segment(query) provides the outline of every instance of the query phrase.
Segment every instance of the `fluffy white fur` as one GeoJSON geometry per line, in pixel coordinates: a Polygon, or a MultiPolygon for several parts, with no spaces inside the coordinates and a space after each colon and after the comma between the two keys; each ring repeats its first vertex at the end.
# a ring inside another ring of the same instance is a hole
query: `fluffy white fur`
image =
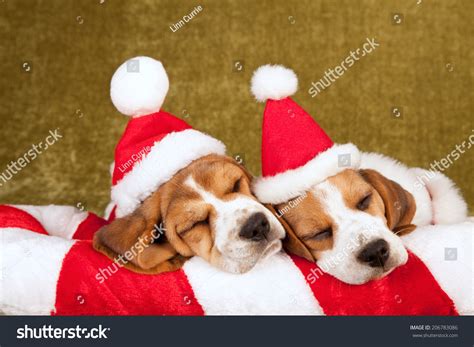
{"type": "Polygon", "coordinates": [[[226,150],[225,145],[220,141],[208,135],[192,129],[188,129],[180,132],[174,132],[169,134],[159,142],[155,143],[148,154],[140,161],[136,163],[131,171],[120,181],[112,188],[111,197],[112,201],[117,205],[116,217],[122,217],[134,211],[139,205],[143,201],[155,191],[161,185],[169,180],[180,170],[184,168],[193,161],[201,157],[211,154],[217,154],[224,155],[226,150]]]}
{"type": "Polygon", "coordinates": [[[413,232],[401,238],[406,247],[415,253],[427,266],[442,288],[451,298],[454,302],[458,311],[462,315],[474,315],[474,284],[473,280],[474,266],[474,223],[470,222],[466,222],[453,225],[442,225],[426,226],[418,229],[413,232]],[[456,248],[457,252],[457,260],[445,260],[445,248],[456,248]]]}
{"type": "Polygon", "coordinates": [[[431,171],[419,168],[413,168],[409,170],[419,179],[419,183],[415,189],[426,189],[430,195],[433,215],[433,224],[452,224],[461,222],[466,220],[468,211],[467,204],[464,200],[459,190],[453,181],[443,174],[439,172],[431,171]]]}
{"type": "Polygon", "coordinates": [[[15,315],[49,315],[55,306],[56,296],[56,286],[58,281],[63,259],[73,245],[74,241],[52,236],[48,236],[17,228],[5,228],[0,230],[0,238],[2,242],[1,256],[2,260],[2,274],[0,290],[0,311],[6,314],[15,315]]]}
{"type": "Polygon", "coordinates": [[[360,154],[356,146],[351,143],[345,144],[334,144],[334,146],[318,155],[304,165],[296,169],[286,171],[271,177],[260,177],[254,180],[253,190],[258,199],[262,202],[276,204],[285,202],[302,194],[313,186],[338,173],[346,169],[351,168],[358,169],[360,158],[360,154]],[[344,155],[350,153],[350,166],[339,166],[339,155],[344,155]]]}
{"type": "Polygon", "coordinates": [[[67,239],[72,239],[80,224],[88,217],[88,213],[71,206],[51,205],[43,206],[21,205],[13,205],[11,206],[22,210],[30,214],[41,223],[48,233],[49,235],[61,237],[67,239]]]}
{"type": "Polygon", "coordinates": [[[287,68],[281,65],[265,65],[258,68],[254,73],[251,82],[251,91],[252,93],[258,101],[263,102],[268,99],[277,100],[283,99],[294,94],[297,90],[298,86],[298,80],[296,75],[293,70],[287,68]]]}
{"type": "Polygon", "coordinates": [[[264,261],[260,262],[249,272],[242,274],[233,274],[221,271],[210,265],[199,257],[195,257],[185,263],[183,268],[193,289],[196,298],[203,308],[207,315],[323,315],[323,312],[301,272],[285,253],[277,253],[264,261]]]}
{"type": "Polygon", "coordinates": [[[149,57],[140,56],[131,59],[123,63],[115,72],[111,80],[110,93],[113,104],[123,115],[133,116],[150,114],[159,111],[163,103],[169,88],[169,81],[165,70],[161,62],[149,57]],[[138,64],[138,72],[127,71],[127,65],[130,60],[136,60],[138,64]]]}
{"type": "Polygon", "coordinates": [[[407,166],[392,158],[376,153],[371,153],[361,152],[360,169],[367,168],[376,170],[386,177],[396,182],[413,195],[416,203],[416,213],[413,220],[414,224],[420,226],[428,225],[432,223],[439,224],[459,223],[467,220],[467,206],[453,182],[441,173],[436,173],[432,179],[427,180],[426,185],[421,180],[426,171],[421,169],[408,168],[407,166]]]}

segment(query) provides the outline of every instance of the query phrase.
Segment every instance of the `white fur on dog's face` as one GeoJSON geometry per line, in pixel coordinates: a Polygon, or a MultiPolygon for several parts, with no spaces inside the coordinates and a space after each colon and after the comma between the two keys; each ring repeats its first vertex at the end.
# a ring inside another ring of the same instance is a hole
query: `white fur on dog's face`
{"type": "Polygon", "coordinates": [[[281,248],[281,240],[284,236],[284,229],[273,214],[262,205],[252,198],[243,194],[234,199],[226,200],[220,198],[202,188],[191,176],[184,183],[200,195],[204,203],[211,205],[215,213],[210,221],[211,227],[214,232],[214,240],[213,251],[211,252],[212,262],[219,267],[229,272],[238,273],[243,273],[248,271],[255,266],[260,259],[267,257],[278,252],[281,248]],[[267,219],[270,225],[270,230],[267,236],[259,241],[250,240],[240,236],[240,231],[249,218],[256,213],[263,213],[267,219]]]}
{"type": "Polygon", "coordinates": [[[325,271],[344,282],[352,284],[361,284],[373,279],[382,277],[390,272],[395,268],[406,263],[408,255],[399,237],[389,230],[383,217],[379,215],[373,215],[367,212],[355,210],[347,206],[338,188],[326,180],[312,189],[311,194],[318,197],[325,210],[332,217],[334,237],[332,248],[318,253],[318,265],[325,271]],[[357,257],[367,244],[380,238],[388,243],[390,255],[384,267],[371,267],[359,261],[357,257]]]}
{"type": "Polygon", "coordinates": [[[287,247],[293,252],[309,259],[315,259],[322,270],[349,284],[360,284],[382,277],[390,272],[395,268],[406,263],[408,255],[399,237],[389,228],[386,216],[386,206],[379,192],[356,171],[352,170],[346,170],[312,187],[305,195],[288,203],[277,206],[279,214],[286,222],[291,230],[289,238],[298,239],[290,245],[287,241],[287,247]],[[377,255],[371,263],[361,260],[361,254],[367,251],[368,245],[377,242],[385,242],[388,249],[388,256],[384,263],[377,255]]]}

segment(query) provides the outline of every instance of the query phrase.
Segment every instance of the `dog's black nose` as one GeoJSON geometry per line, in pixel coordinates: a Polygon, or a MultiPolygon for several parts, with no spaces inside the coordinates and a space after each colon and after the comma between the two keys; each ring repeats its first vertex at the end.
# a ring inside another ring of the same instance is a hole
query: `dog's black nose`
{"type": "Polygon", "coordinates": [[[255,241],[259,241],[266,237],[270,230],[270,225],[266,217],[263,213],[259,212],[250,216],[246,222],[241,229],[239,235],[243,238],[255,241]]]}
{"type": "Polygon", "coordinates": [[[366,247],[360,252],[358,256],[358,260],[372,267],[383,267],[385,263],[389,257],[389,245],[385,240],[381,239],[376,239],[378,240],[373,241],[366,245],[366,247]]]}

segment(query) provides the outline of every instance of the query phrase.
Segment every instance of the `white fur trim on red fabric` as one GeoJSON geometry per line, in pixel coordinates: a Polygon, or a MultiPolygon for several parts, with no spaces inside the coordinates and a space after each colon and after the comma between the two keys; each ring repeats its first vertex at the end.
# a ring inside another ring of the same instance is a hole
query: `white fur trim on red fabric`
{"type": "Polygon", "coordinates": [[[49,235],[56,236],[68,239],[72,239],[79,226],[88,216],[88,212],[82,211],[77,208],[71,206],[53,205],[42,206],[24,205],[11,205],[11,206],[22,210],[33,216],[45,229],[49,235]]]}
{"type": "Polygon", "coordinates": [[[45,235],[18,228],[2,228],[0,232],[0,237],[2,244],[0,256],[2,260],[2,267],[0,293],[0,311],[5,314],[16,315],[49,315],[55,306],[56,296],[56,288],[64,258],[74,243],[74,241],[52,236],[45,235]]]}
{"type": "Polygon", "coordinates": [[[469,222],[450,225],[431,225],[418,228],[414,231],[402,237],[402,242],[421,259],[428,268],[441,287],[448,295],[453,300],[458,311],[462,315],[474,315],[474,284],[473,280],[474,262],[474,223],[469,222]]]}
{"type": "Polygon", "coordinates": [[[433,224],[452,224],[466,221],[468,212],[467,204],[464,200],[459,189],[452,180],[440,172],[418,168],[413,168],[411,170],[419,180],[417,186],[418,189],[425,189],[428,191],[431,201],[433,217],[432,220],[433,224]]]}
{"type": "Polygon", "coordinates": [[[324,152],[320,153],[315,157],[304,165],[296,169],[286,171],[277,175],[268,177],[260,177],[255,180],[253,186],[253,190],[260,202],[276,204],[286,202],[302,194],[313,186],[342,171],[349,168],[357,169],[359,165],[360,155],[356,146],[351,143],[345,144],[335,144],[330,148],[324,152]],[[348,155],[348,157],[343,156],[348,155]]]}
{"type": "Polygon", "coordinates": [[[283,99],[294,94],[297,90],[298,86],[298,80],[296,75],[293,70],[287,68],[281,65],[264,65],[255,70],[251,82],[251,91],[252,93],[258,101],[263,102],[268,99],[277,100],[283,99]]]}
{"type": "Polygon", "coordinates": [[[112,201],[117,205],[116,217],[121,217],[132,212],[149,196],[161,185],[168,181],[180,170],[186,167],[193,161],[202,157],[212,154],[224,155],[226,150],[225,145],[220,141],[210,136],[193,129],[190,129],[179,132],[170,133],[160,141],[154,144],[149,153],[140,161],[136,163],[131,171],[120,181],[112,188],[111,197],[112,201]]]}
{"type": "Polygon", "coordinates": [[[129,59],[125,62],[117,69],[112,78],[110,88],[110,93],[112,101],[117,110],[125,115],[132,116],[151,114],[159,111],[166,97],[169,87],[169,81],[165,70],[161,62],[149,57],[141,56],[129,59]]]}
{"type": "Polygon", "coordinates": [[[206,315],[323,315],[323,312],[301,272],[286,253],[280,252],[260,262],[249,272],[242,274],[233,274],[221,271],[210,265],[201,258],[195,257],[188,261],[183,268],[192,287],[196,298],[203,308],[206,315]]]}

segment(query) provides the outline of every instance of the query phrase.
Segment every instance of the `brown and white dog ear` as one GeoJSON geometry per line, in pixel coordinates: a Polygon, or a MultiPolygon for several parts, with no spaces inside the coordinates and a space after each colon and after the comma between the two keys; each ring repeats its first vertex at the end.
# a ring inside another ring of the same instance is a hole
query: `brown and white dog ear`
{"type": "Polygon", "coordinates": [[[363,169],[359,171],[363,178],[375,188],[383,200],[385,207],[385,214],[388,227],[398,235],[406,234],[414,230],[417,227],[411,223],[416,211],[416,204],[412,194],[404,189],[397,183],[387,178],[375,170],[367,169],[363,169]]]}
{"type": "Polygon", "coordinates": [[[285,230],[286,235],[283,241],[283,246],[286,251],[306,259],[312,262],[315,262],[315,259],[312,254],[303,242],[298,238],[296,234],[293,230],[284,219],[283,216],[279,216],[273,206],[268,204],[264,204],[277,218],[285,230]]]}
{"type": "Polygon", "coordinates": [[[173,246],[172,244],[167,241],[162,230],[157,230],[156,226],[161,224],[160,197],[158,191],[150,197],[137,209],[133,213],[122,218],[118,218],[111,223],[103,227],[94,235],[93,242],[94,248],[125,267],[135,272],[153,274],[176,270],[182,267],[187,258],[180,255],[173,246]]]}

